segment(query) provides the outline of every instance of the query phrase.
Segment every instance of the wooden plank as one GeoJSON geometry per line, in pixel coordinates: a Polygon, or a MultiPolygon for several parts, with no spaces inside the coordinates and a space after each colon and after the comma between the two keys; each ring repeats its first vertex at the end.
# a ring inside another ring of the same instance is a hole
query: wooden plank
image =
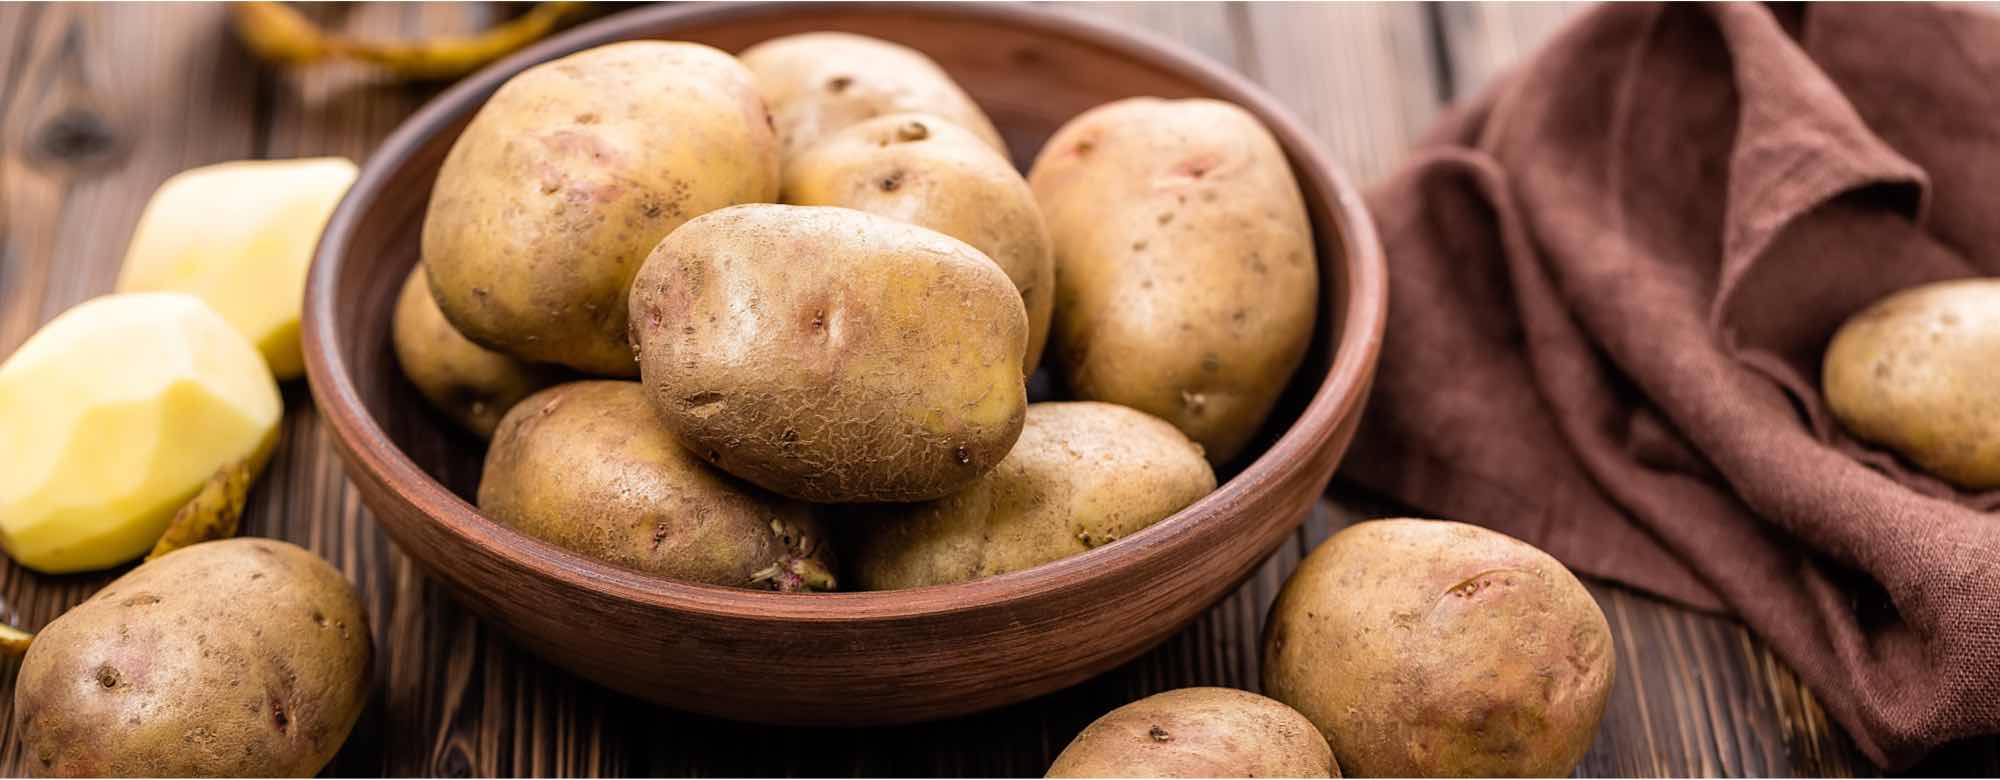
{"type": "MultiPolygon", "coordinates": [[[[272,474],[284,474],[285,489],[263,491],[247,530],[300,541],[342,569],[362,589],[371,615],[378,649],[376,698],[329,773],[338,775],[589,776],[618,773],[612,762],[624,752],[606,748],[606,704],[623,699],[544,665],[471,616],[388,542],[346,479],[336,452],[299,386],[272,474]]],[[[401,84],[363,67],[337,65],[283,74],[267,72],[256,99],[264,109],[261,148],[270,157],[339,155],[361,160],[410,113],[436,92],[435,86],[401,84]]],[[[494,10],[487,4],[361,4],[346,8],[313,8],[321,23],[357,35],[385,38],[468,31],[493,23],[494,10]]]]}
{"type": "MultiPolygon", "coordinates": [[[[386,541],[349,486],[300,382],[291,384],[281,451],[253,498],[246,532],[290,538],[327,557],[363,588],[379,650],[375,698],[330,775],[1038,775],[1075,732],[1102,712],[1151,692],[1191,685],[1258,686],[1259,631],[1268,604],[1303,552],[1354,519],[1402,512],[1392,504],[1344,489],[1238,591],[1155,651],[1092,681],[1006,710],[938,723],[863,732],[771,728],[685,716],[598,688],[531,657],[460,608],[386,541]]],[[[157,182],[185,167],[235,157],[340,154],[359,159],[434,89],[388,84],[358,68],[328,68],[284,76],[255,66],[228,37],[215,6],[85,6],[0,4],[0,302],[0,355],[65,306],[109,288],[136,213],[157,182]]],[[[1548,33],[1547,8],[1107,3],[1064,9],[1136,26],[1181,41],[1260,81],[1301,114],[1340,163],[1363,182],[1390,172],[1452,91],[1462,95],[1548,33]]],[[[1870,771],[1784,668],[1732,622],[1690,614],[1625,591],[1592,585],[1619,637],[1621,683],[1583,774],[1840,774],[1870,771]]],[[[340,29],[386,36],[469,29],[486,21],[484,5],[364,5],[310,10],[340,29]]],[[[0,561],[1,615],[35,628],[100,586],[109,577],[40,578],[0,561]]],[[[1944,752],[1931,772],[1999,772],[1989,741],[1944,752]]],[[[7,697],[0,697],[0,772],[22,770],[7,697]]],[[[0,684],[12,688],[12,666],[0,671],[0,684]]]]}
{"type": "Polygon", "coordinates": [[[1559,30],[1563,24],[1587,7],[1588,3],[1568,2],[1528,2],[1497,4],[1469,2],[1446,2],[1433,5],[1432,12],[1447,53],[1448,81],[1447,99],[1471,96],[1507,67],[1523,59],[1559,30]]]}
{"type": "MultiPolygon", "coordinates": [[[[252,70],[223,39],[216,8],[155,5],[124,7],[64,4],[27,7],[12,5],[0,12],[0,38],[10,48],[0,56],[6,78],[0,87],[0,233],[0,354],[10,353],[47,319],[81,300],[110,290],[130,231],[150,191],[168,175],[187,167],[250,153],[249,108],[239,97],[248,92],[252,70]]],[[[42,577],[0,559],[0,582],[7,596],[3,617],[33,629],[67,610],[110,579],[109,575],[42,577]]],[[[12,725],[12,695],[0,697],[0,766],[19,775],[22,757],[12,725]]],[[[0,682],[10,692],[18,665],[8,663],[0,682]]]]}

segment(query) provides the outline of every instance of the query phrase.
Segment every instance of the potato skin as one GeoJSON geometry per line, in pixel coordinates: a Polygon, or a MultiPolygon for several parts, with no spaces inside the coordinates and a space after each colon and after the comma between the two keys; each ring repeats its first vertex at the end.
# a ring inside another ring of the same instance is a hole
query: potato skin
{"type": "Polygon", "coordinates": [[[2000,279],[1984,278],[1939,282],[1895,293],[1854,316],[1837,331],[1823,358],[1822,388],[1832,413],[1856,437],[1894,450],[1931,473],[1970,490],[2000,489],[2000,279]]]}
{"type": "Polygon", "coordinates": [[[1355,776],[1566,776],[1578,764],[1594,737],[1614,675],[1615,657],[1608,623],[1587,590],[1563,565],[1534,547],[1480,527],[1441,521],[1393,519],[1359,523],[1336,534],[1309,555],[1283,587],[1266,623],[1263,686],[1267,694],[1297,709],[1320,727],[1343,770],[1355,776]]]}
{"type": "Polygon", "coordinates": [[[1119,707],[1090,724],[1059,754],[1046,777],[1159,777],[1182,778],[1215,777],[1341,777],[1327,742],[1304,716],[1277,701],[1245,691],[1214,687],[1193,687],[1162,692],[1119,707]]]}
{"type": "Polygon", "coordinates": [[[931,114],[896,114],[867,120],[838,131],[793,160],[785,168],[781,199],[788,204],[849,207],[923,226],[964,241],[997,263],[1019,289],[1029,317],[1028,351],[1023,370],[1031,374],[1040,361],[1051,318],[1054,292],[1053,247],[1032,193],[1013,165],[972,133],[931,114]]]}
{"type": "Polygon", "coordinates": [[[328,762],[346,739],[368,698],[372,652],[368,622],[359,595],[337,570],[303,548],[272,539],[238,538],[193,545],[137,567],[50,624],[36,637],[21,667],[15,693],[15,715],[29,769],[44,776],[313,776],[328,762]]]}
{"type": "Polygon", "coordinates": [[[1025,569],[1088,551],[1148,527],[1213,491],[1217,480],[1199,448],[1169,423],[1129,408],[1097,402],[1050,402],[1030,405],[1019,441],[1000,464],[963,491],[927,503],[857,506],[838,521],[851,559],[850,577],[861,590],[883,590],[961,582],[1025,569]]]}
{"type": "Polygon", "coordinates": [[[547,389],[521,402],[502,420],[488,451],[478,495],[480,511],[498,522],[570,550],[634,570],[678,580],[746,588],[793,591],[833,589],[831,549],[811,508],[764,492],[718,472],[694,457],[657,424],[643,388],[634,381],[576,381],[547,389]]]}
{"type": "Polygon", "coordinates": [[[928,112],[968,130],[1001,155],[1007,153],[1006,145],[986,114],[933,60],[915,49],[872,37],[840,32],[811,32],[767,40],[741,52],[740,60],[752,73],[770,109],[787,162],[842,128],[871,118],[892,113],[928,112]]]}
{"type": "Polygon", "coordinates": [[[666,427],[700,456],[736,476],[783,495],[823,503],[926,500],[957,491],[999,462],[1019,435],[1026,406],[1023,360],[1028,322],[1018,291],[993,262],[963,242],[918,226],[845,208],[747,204],[715,212],[689,222],[658,245],[631,291],[631,318],[645,386],[666,427]]]}
{"type": "Polygon", "coordinates": [[[424,270],[420,266],[411,272],[400,294],[392,322],[392,344],[403,372],[426,400],[465,429],[489,440],[503,415],[518,401],[559,380],[561,372],[549,366],[526,363],[475,344],[456,331],[440,312],[431,293],[424,270]]]}
{"type": "Polygon", "coordinates": [[[1044,146],[1028,177],[1055,243],[1057,287],[1051,349],[1055,368],[1076,397],[1123,404],[1169,420],[1206,447],[1212,462],[1225,463],[1240,453],[1268,414],[1309,346],[1316,314],[1317,276],[1312,234],[1299,189],[1279,145],[1254,117],[1234,105],[1212,100],[1132,98],[1093,108],[1064,125],[1044,146]]]}
{"type": "Polygon", "coordinates": [[[779,183],[777,143],[748,71],[726,54],[698,44],[636,41],[599,47],[531,68],[505,83],[477,114],[443,162],[423,229],[422,256],[439,307],[456,329],[474,342],[530,362],[563,364],[595,375],[632,376],[638,372],[626,340],[625,293],[648,250],[686,219],[729,204],[775,200],[779,183]]]}

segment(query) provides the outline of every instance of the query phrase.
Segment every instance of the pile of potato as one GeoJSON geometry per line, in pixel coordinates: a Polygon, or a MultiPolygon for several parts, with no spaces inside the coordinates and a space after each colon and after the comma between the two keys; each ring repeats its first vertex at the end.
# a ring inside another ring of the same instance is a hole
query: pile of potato
{"type": "MultiPolygon", "coordinates": [[[[1314,246],[1301,194],[1277,142],[1250,113],[1214,100],[1127,99],[1086,111],[1053,134],[1024,180],[982,110],[928,58],[904,47],[851,34],[815,33],[767,41],[733,57],[694,43],[628,42],[587,51],[522,72],[484,105],[444,161],[424,227],[422,261],[406,285],[393,334],[403,369],[428,400],[490,443],[477,504],[495,522],[607,562],[679,580],[777,591],[880,590],[951,584],[1031,568],[1134,535],[1215,489],[1214,466],[1242,454],[1308,349],[1318,302],[1314,246]],[[1029,404],[1025,384],[1043,357],[1073,400],[1029,404]]],[[[1450,523],[1384,520],[1343,532],[1304,562],[1270,615],[1264,696],[1222,689],[1179,690],[1134,703],[1092,724],[1053,766],[1051,775],[1296,775],[1568,772],[1589,744],[1613,674],[1609,627],[1579,582],[1546,554],[1492,532],[1450,523]]]]}
{"type": "Polygon", "coordinates": [[[929,58],[901,45],[845,33],[811,33],[766,41],[735,56],[689,42],[634,41],[602,46],[528,69],[505,83],[473,118],[442,164],[423,227],[421,254],[396,309],[393,344],[405,374],[424,397],[467,430],[491,438],[477,501],[485,516],[532,536],[628,568],[688,582],[783,591],[903,588],[959,582],[1033,567],[1119,540],[1175,513],[1215,489],[1214,466],[1241,454],[1303,358],[1314,324],[1318,285],[1311,232],[1297,184],[1273,136],[1243,109],[1217,101],[1129,99],[1088,111],[1057,133],[1025,179],[982,109],[929,58]],[[1045,355],[1074,400],[1029,404],[1026,385],[1045,355]]]}

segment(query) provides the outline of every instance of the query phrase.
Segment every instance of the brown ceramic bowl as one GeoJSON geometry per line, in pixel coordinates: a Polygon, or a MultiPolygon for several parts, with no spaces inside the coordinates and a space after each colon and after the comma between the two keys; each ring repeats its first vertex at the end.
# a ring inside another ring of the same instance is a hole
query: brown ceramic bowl
{"type": "Polygon", "coordinates": [[[313,395],[366,502],[399,546],[467,604],[541,656],[607,686],[681,709],[743,720],[790,724],[865,725],[940,718],[1009,704],[1078,683],[1154,646],[1232,590],[1295,528],[1327,483],[1356,429],[1381,342],[1386,304],[1385,264],[1363,202],[1296,118],[1253,84],[1177,45],[1051,11],[1010,5],[758,5],[649,7],[615,15],[540,44],[464,80],[411,117],[371,158],[325,231],[309,281],[303,334],[313,395]],[[1275,132],[1298,176],[1317,236],[1322,308],[1311,353],[1250,453],[1221,471],[1227,481],[1211,495],[1145,531],[1058,563],[964,584],[889,592],[789,595],[672,582],[584,558],[492,523],[472,506],[482,446],[430,411],[402,377],[389,345],[390,313],[403,278],[417,260],[419,227],[439,163],[469,118],[504,80],[531,65],[605,43],[634,38],[689,39],[734,52],[770,37],[812,30],[849,30],[908,44],[934,57],[985,107],[1023,164],[1061,123],[1091,106],[1129,96],[1213,96],[1245,106],[1275,132]]]}

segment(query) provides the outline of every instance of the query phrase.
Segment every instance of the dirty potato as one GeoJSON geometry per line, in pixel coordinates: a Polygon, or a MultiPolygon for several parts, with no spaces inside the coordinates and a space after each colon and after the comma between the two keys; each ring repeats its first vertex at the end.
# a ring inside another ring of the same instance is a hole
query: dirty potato
{"type": "Polygon", "coordinates": [[[35,637],[22,664],[15,692],[15,716],[29,770],[44,776],[264,776],[307,777],[316,775],[342,745],[368,699],[372,646],[362,601],[347,580],[325,561],[294,545],[270,539],[242,538],[196,544],[139,566],[51,623],[35,637]]]}
{"type": "Polygon", "coordinates": [[[1166,691],[1117,708],[1090,724],[1059,754],[1046,777],[1156,777],[1177,778],[1340,777],[1329,746],[1310,721],[1284,704],[1256,694],[1227,688],[1199,687],[1166,691]]]}
{"type": "Polygon", "coordinates": [[[1823,391],[1834,416],[1858,438],[1890,448],[1931,473],[1970,490],[2000,489],[2000,279],[1986,278],[1940,282],[1896,293],[1856,315],[1839,329],[1826,351],[1823,366],[1823,391]]]}
{"type": "Polygon", "coordinates": [[[931,114],[894,114],[860,122],[831,135],[787,164],[781,198],[786,203],[854,208],[916,224],[962,240],[1000,265],[1020,292],[1029,317],[1029,341],[1024,370],[1031,374],[1039,363],[1048,331],[1054,293],[1052,249],[1048,233],[1029,187],[1010,162],[970,132],[931,114]]]}
{"type": "Polygon", "coordinates": [[[453,145],[441,168],[422,230],[422,257],[439,307],[454,327],[474,342],[530,362],[563,364],[593,374],[630,377],[638,372],[627,342],[625,296],[641,262],[658,240],[695,215],[731,204],[775,200],[779,182],[777,143],[749,72],[727,54],[692,43],[632,41],[595,48],[528,69],[502,85],[453,145]]]}
{"type": "Polygon", "coordinates": [[[906,46],[866,36],[839,32],[811,32],[768,40],[741,52],[741,61],[752,73],[770,108],[787,162],[838,130],[870,118],[894,113],[928,112],[971,131],[995,151],[1006,155],[1005,142],[979,106],[929,57],[906,46]]]}
{"type": "Polygon", "coordinates": [[[489,440],[503,415],[519,400],[557,381],[562,373],[552,367],[526,363],[475,344],[456,331],[439,311],[428,286],[427,276],[420,265],[409,275],[399,297],[392,319],[392,344],[403,372],[425,399],[465,429],[489,440]]]}
{"type": "Polygon", "coordinates": [[[500,423],[488,452],[477,499],[481,511],[496,521],[569,550],[635,570],[681,581],[780,591],[826,591],[834,588],[829,547],[811,507],[772,495],[720,473],[693,457],[657,424],[639,383],[623,381],[582,381],[555,386],[521,401],[500,423]]]}
{"type": "Polygon", "coordinates": [[[1017,289],[991,260],[961,241],[915,225],[844,208],[748,204],[703,215],[673,233],[650,255],[633,288],[630,306],[643,381],[665,425],[700,456],[741,478],[784,495],[816,502],[913,501],[935,498],[961,489],[1000,461],[1019,435],[1026,404],[1021,361],[1025,353],[1028,320],[1017,289]]]}
{"type": "Polygon", "coordinates": [[[1198,446],[1165,421],[1128,408],[1098,402],[1055,402],[1030,405],[1019,441],[998,466],[963,491],[928,503],[857,506],[838,522],[851,552],[851,575],[862,590],[884,590],[960,582],[1025,569],[1081,553],[1135,533],[1175,513],[1215,489],[1216,478],[1198,446]]]}
{"type": "Polygon", "coordinates": [[[1317,300],[1317,274],[1312,234],[1298,185],[1277,142],[1252,115],[1233,105],[1213,100],[1132,98],[1091,109],[1063,126],[1043,148],[1028,177],[1055,242],[1057,289],[1051,339],[1054,366],[1076,397],[1124,404],[1170,421],[1206,447],[1212,462],[1223,463],[1238,455],[1260,426],[1301,361],[1312,336],[1317,300]]]}
{"type": "Polygon", "coordinates": [[[1266,623],[1263,688],[1267,694],[1306,715],[1329,741],[1341,769],[1359,777],[1514,776],[1566,776],[1576,767],[1596,734],[1614,674],[1614,652],[1608,624],[1589,592],[1564,566],[1534,547],[1481,527],[1441,521],[1393,519],[1360,523],[1343,530],[1314,550],[1285,584],[1266,623]]]}

